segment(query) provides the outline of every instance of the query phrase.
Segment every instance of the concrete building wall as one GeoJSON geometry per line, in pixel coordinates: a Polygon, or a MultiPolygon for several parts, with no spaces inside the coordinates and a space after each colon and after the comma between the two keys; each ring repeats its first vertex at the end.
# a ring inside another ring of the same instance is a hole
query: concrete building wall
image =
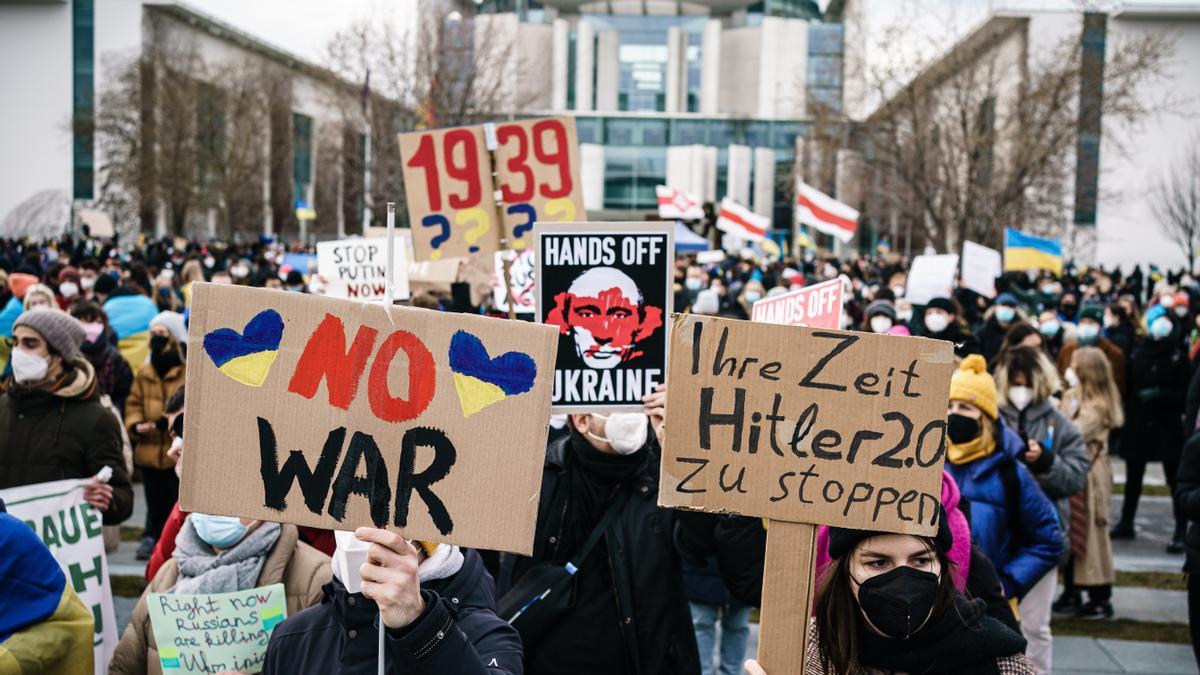
{"type": "Polygon", "coordinates": [[[603,209],[605,159],[604,158],[604,145],[583,143],[580,147],[581,177],[585,210],[596,211],[603,209]]]}
{"type": "Polygon", "coordinates": [[[551,107],[555,111],[567,110],[568,79],[573,75],[568,72],[570,28],[569,24],[565,19],[559,18],[554,20],[552,28],[552,84],[551,107]]]}
{"type": "Polygon", "coordinates": [[[805,115],[805,78],[807,61],[808,21],[775,17],[764,17],[761,28],[761,53],[758,60],[758,105],[756,113],[759,117],[774,118],[792,118],[805,115]]]}
{"type": "Polygon", "coordinates": [[[726,196],[745,206],[751,206],[751,172],[753,168],[753,151],[751,147],[743,145],[730,145],[728,149],[727,170],[727,183],[726,196]]]}
{"type": "Polygon", "coordinates": [[[1173,111],[1156,114],[1134,128],[1111,124],[1105,126],[1101,144],[1100,200],[1097,215],[1097,254],[1101,264],[1122,264],[1127,271],[1135,264],[1154,263],[1175,268],[1186,264],[1185,252],[1163,235],[1152,209],[1154,182],[1177,166],[1185,149],[1200,143],[1200,82],[1195,65],[1200,63],[1200,11],[1188,17],[1157,18],[1129,13],[1109,19],[1107,49],[1109,59],[1119,44],[1150,32],[1170,32],[1176,36],[1176,52],[1170,60],[1164,78],[1144,81],[1141,87],[1146,101],[1162,100],[1165,95],[1171,95],[1178,103],[1173,111]]]}
{"type": "Polygon", "coordinates": [[[717,113],[719,109],[722,60],[721,56],[722,38],[722,27],[719,19],[711,19],[706,22],[702,36],[701,53],[701,72],[700,113],[709,115],[717,113]]]}
{"type": "Polygon", "coordinates": [[[0,187],[0,223],[10,210],[36,193],[45,190],[58,190],[70,198],[72,185],[72,140],[68,130],[72,110],[71,9],[69,3],[4,4],[0,5],[0,41],[10,58],[0,59],[0,90],[5,92],[3,123],[0,128],[0,187]]]}
{"type": "Polygon", "coordinates": [[[611,30],[602,30],[597,32],[596,49],[595,110],[606,112],[619,110],[619,66],[618,53],[620,41],[618,32],[611,30]]]}
{"type": "Polygon", "coordinates": [[[588,21],[579,21],[576,26],[575,93],[575,111],[590,111],[594,109],[593,85],[594,81],[595,55],[595,30],[588,21]]]}
{"type": "Polygon", "coordinates": [[[749,74],[759,74],[762,52],[760,45],[762,32],[760,27],[725,28],[721,36],[721,53],[719,83],[719,112],[732,115],[751,116],[757,115],[759,110],[759,78],[749,74]]]}
{"type": "Polygon", "coordinates": [[[751,205],[754,212],[768,217],[772,215],[774,205],[775,183],[775,151],[769,148],[755,148],[753,158],[754,168],[753,192],[751,205]]]}

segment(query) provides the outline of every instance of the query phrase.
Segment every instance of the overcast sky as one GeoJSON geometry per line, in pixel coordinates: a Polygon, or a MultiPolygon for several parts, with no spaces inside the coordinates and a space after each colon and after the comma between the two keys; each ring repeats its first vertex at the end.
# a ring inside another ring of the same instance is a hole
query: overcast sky
{"type": "Polygon", "coordinates": [[[183,4],[196,8],[265,41],[314,62],[321,62],[326,42],[339,30],[364,17],[406,23],[415,11],[416,0],[183,0],[183,4]]]}

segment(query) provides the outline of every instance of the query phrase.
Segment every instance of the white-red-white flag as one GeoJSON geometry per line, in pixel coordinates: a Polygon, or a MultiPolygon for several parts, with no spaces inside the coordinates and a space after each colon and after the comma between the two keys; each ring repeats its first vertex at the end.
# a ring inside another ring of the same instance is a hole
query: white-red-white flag
{"type": "Polygon", "coordinates": [[[797,193],[796,218],[799,223],[813,227],[822,232],[835,237],[844,243],[848,242],[856,232],[859,212],[851,207],[829,196],[797,179],[797,193]]]}
{"type": "Polygon", "coordinates": [[[688,193],[662,185],[657,185],[656,190],[659,217],[665,219],[697,220],[704,218],[704,212],[700,201],[688,193]]]}
{"type": "Polygon", "coordinates": [[[757,214],[727,197],[721,201],[719,214],[716,224],[720,230],[744,240],[753,241],[762,241],[771,227],[770,218],[757,214]]]}

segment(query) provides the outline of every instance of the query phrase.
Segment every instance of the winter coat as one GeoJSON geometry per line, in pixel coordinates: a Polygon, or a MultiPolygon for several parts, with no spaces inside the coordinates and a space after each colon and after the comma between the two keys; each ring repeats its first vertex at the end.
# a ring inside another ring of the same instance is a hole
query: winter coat
{"type": "Polygon", "coordinates": [[[1190,574],[1200,573],[1200,434],[1194,434],[1184,447],[1177,474],[1175,493],[1182,515],[1188,520],[1188,528],[1185,539],[1187,554],[1184,570],[1190,574]]]}
{"type": "Polygon", "coordinates": [[[982,353],[976,337],[966,331],[957,320],[940,333],[932,333],[925,330],[921,335],[933,339],[948,341],[954,344],[954,353],[957,358],[962,359],[969,355],[982,353]]]}
{"type": "Polygon", "coordinates": [[[137,425],[144,422],[156,422],[164,416],[166,405],[170,398],[184,383],[185,366],[181,365],[170,368],[162,378],[149,363],[140,368],[135,378],[132,389],[126,403],[125,425],[135,446],[134,455],[136,465],[156,469],[172,469],[175,463],[166,455],[172,441],[168,429],[156,428],[144,433],[136,432],[137,425]]]}
{"type": "MultiPolygon", "coordinates": [[[[975,334],[975,339],[985,360],[990,364],[1000,351],[1007,333],[1012,324],[1008,326],[1001,326],[995,316],[991,314],[975,334]]],[[[1013,323],[1018,322],[1020,318],[1015,318],[1013,323]]]]}
{"type": "Polygon", "coordinates": [[[702,566],[685,559],[682,568],[684,586],[689,602],[715,607],[724,607],[730,605],[731,601],[740,605],[732,596],[721,577],[720,569],[716,557],[708,557],[702,566]]]}
{"type": "MultiPolygon", "coordinates": [[[[1077,427],[1053,406],[1049,399],[1028,405],[1022,412],[1009,405],[1002,405],[1000,412],[1006,423],[1021,437],[1036,440],[1045,449],[1039,460],[1028,467],[1041,489],[1056,505],[1065,545],[1067,525],[1070,521],[1070,498],[1081,490],[1086,484],[1090,461],[1086,444],[1077,427]],[[1046,439],[1051,439],[1048,448],[1046,439]]],[[[1066,564],[1067,553],[1065,548],[1060,563],[1066,564]]]]}
{"type": "MultiPolygon", "coordinates": [[[[282,582],[285,587],[287,614],[291,616],[319,602],[322,597],[322,586],[331,579],[330,558],[299,541],[297,529],[294,525],[282,524],[278,539],[267,556],[257,580],[256,588],[282,582]]],[[[143,593],[133,611],[132,620],[123,633],[110,662],[109,675],[135,674],[163,675],[157,642],[152,630],[147,606],[148,592],[163,593],[174,587],[179,577],[177,562],[173,557],[161,567],[143,593]]]]}
{"type": "Polygon", "coordinates": [[[133,381],[133,374],[132,370],[117,348],[108,338],[112,331],[107,329],[95,342],[84,342],[80,347],[85,358],[92,364],[97,376],[98,386],[101,393],[109,396],[113,404],[123,416],[125,403],[129,395],[133,381]]]}
{"type": "Polygon", "coordinates": [[[1162,340],[1145,339],[1135,350],[1130,363],[1126,400],[1126,423],[1122,432],[1121,452],[1124,457],[1138,456],[1150,462],[1177,457],[1186,439],[1183,424],[1184,407],[1190,372],[1186,354],[1177,342],[1170,337],[1162,340]]]}
{"type": "Polygon", "coordinates": [[[973,541],[980,546],[994,564],[1007,596],[1020,599],[1038,581],[1053,569],[1064,548],[1064,541],[1055,508],[1018,457],[1026,449],[1019,436],[997,421],[997,447],[990,455],[963,465],[946,464],[946,469],[955,479],[966,502],[973,541]],[[1003,463],[1014,463],[1019,486],[1019,502],[1016,513],[1011,513],[1001,472],[1003,463]]]}
{"type": "Polygon", "coordinates": [[[1120,324],[1106,329],[1105,330],[1105,335],[1107,339],[1120,349],[1127,365],[1138,341],[1138,336],[1136,330],[1132,324],[1120,324]]]}
{"type": "Polygon", "coordinates": [[[58,675],[91,675],[94,671],[93,632],[94,620],[91,611],[76,594],[59,565],[40,538],[22,521],[5,513],[0,513],[0,602],[0,674],[17,675],[51,673],[58,675]]]}
{"type": "Polygon", "coordinates": [[[1115,580],[1112,546],[1109,531],[1110,504],[1113,480],[1111,464],[1108,455],[1108,443],[1111,427],[1105,424],[1099,405],[1093,402],[1080,402],[1078,389],[1071,389],[1067,394],[1062,404],[1063,409],[1077,426],[1085,441],[1090,461],[1086,484],[1087,526],[1086,554],[1082,558],[1076,557],[1073,562],[1075,584],[1086,586],[1112,584],[1115,580]]]}
{"type": "MultiPolygon", "coordinates": [[[[1108,360],[1113,372],[1114,380],[1120,393],[1124,397],[1127,383],[1126,358],[1120,347],[1105,338],[1101,338],[1094,346],[1100,349],[1108,360]]],[[[1074,353],[1079,347],[1078,342],[1063,346],[1056,360],[1056,364],[1060,374],[1064,374],[1071,363],[1074,353]]]]}
{"type": "Polygon", "coordinates": [[[66,479],[90,478],[107,465],[114,471],[109,482],[113,489],[112,501],[103,515],[104,525],[118,525],[130,516],[133,503],[132,487],[123,456],[120,424],[112,413],[100,403],[92,366],[85,359],[78,359],[67,382],[53,391],[22,388],[9,381],[5,392],[0,397],[0,489],[66,479]]]}
{"type": "MultiPolygon", "coordinates": [[[[932,672],[937,674],[974,675],[1036,675],[1024,654],[1026,642],[1019,632],[987,616],[982,602],[957,595],[949,616],[930,619],[930,625],[905,641],[894,640],[871,634],[860,634],[858,647],[863,658],[891,662],[894,657],[922,661],[922,665],[903,664],[896,670],[882,670],[873,666],[862,666],[850,675],[891,675],[898,673],[932,672]],[[926,669],[930,661],[948,665],[926,669]],[[884,645],[889,652],[882,651],[879,645],[884,645]]],[[[820,655],[820,636],[814,619],[810,624],[805,656],[804,675],[833,675],[832,665],[827,668],[820,655]]]]}
{"type": "MultiPolygon", "coordinates": [[[[623,636],[620,644],[596,644],[595,649],[622,650],[627,671],[647,675],[695,674],[701,670],[688,601],[683,587],[680,557],[673,542],[675,511],[657,506],[659,467],[658,447],[651,436],[644,465],[618,489],[629,490],[628,501],[602,540],[611,576],[611,596],[607,599],[576,597],[574,612],[581,608],[615,604],[619,625],[613,630],[623,636]]],[[[544,562],[563,564],[578,551],[601,516],[588,526],[570,526],[581,505],[581,497],[572,493],[573,473],[584,471],[568,443],[587,443],[575,433],[549,444],[546,455],[532,558],[509,558],[501,575],[501,594],[534,565],[544,562]]],[[[553,629],[539,645],[526,647],[526,668],[533,674],[535,662],[558,663],[561,645],[555,641],[553,629]]],[[[563,662],[577,662],[579,654],[563,654],[563,662]]],[[[598,551],[588,558],[599,558],[598,551]]],[[[587,574],[586,566],[578,575],[587,574]]]]}
{"type": "MultiPolygon", "coordinates": [[[[462,549],[465,557],[461,570],[451,577],[422,584],[421,593],[426,606],[424,613],[408,627],[398,630],[386,629],[385,658],[389,672],[435,675],[522,675],[522,645],[517,631],[495,615],[495,586],[476,551],[462,549]]],[[[378,646],[377,605],[360,594],[351,594],[336,577],[324,586],[322,602],[286,619],[271,635],[263,670],[264,675],[355,674],[372,675],[377,672],[378,646]]]]}

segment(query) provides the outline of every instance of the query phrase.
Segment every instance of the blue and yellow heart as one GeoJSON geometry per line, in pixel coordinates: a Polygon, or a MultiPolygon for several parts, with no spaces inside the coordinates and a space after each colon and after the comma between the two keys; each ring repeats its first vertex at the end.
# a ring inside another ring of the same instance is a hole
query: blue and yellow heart
{"type": "Polygon", "coordinates": [[[536,364],[529,355],[511,351],[491,359],[481,340],[473,334],[460,330],[452,336],[449,352],[449,362],[464,417],[468,417],[481,410],[508,397],[527,392],[532,388],[537,374],[536,364]]]}
{"type": "Polygon", "coordinates": [[[277,311],[269,309],[256,314],[246,325],[241,334],[230,328],[222,328],[209,332],[204,336],[203,345],[205,351],[218,370],[235,381],[253,387],[262,387],[277,356],[284,326],[283,320],[277,311]]]}

